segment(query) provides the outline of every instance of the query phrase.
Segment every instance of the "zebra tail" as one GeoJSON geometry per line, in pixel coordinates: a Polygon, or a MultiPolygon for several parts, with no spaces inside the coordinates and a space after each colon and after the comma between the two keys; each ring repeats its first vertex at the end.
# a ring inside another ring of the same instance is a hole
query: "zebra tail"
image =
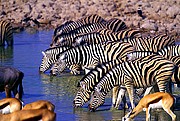
{"type": "Polygon", "coordinates": [[[176,64],[174,72],[172,76],[172,78],[171,78],[173,83],[180,84],[180,66],[179,68],[176,64]]]}

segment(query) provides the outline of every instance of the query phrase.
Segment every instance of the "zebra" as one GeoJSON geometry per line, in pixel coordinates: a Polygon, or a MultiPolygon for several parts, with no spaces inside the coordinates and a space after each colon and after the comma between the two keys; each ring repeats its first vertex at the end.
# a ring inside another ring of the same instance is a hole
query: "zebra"
{"type": "Polygon", "coordinates": [[[70,66],[71,65],[76,64],[81,65],[81,66],[85,71],[86,74],[86,71],[93,68],[100,63],[111,61],[115,59],[119,59],[124,60],[127,58],[125,54],[123,53],[126,53],[125,49],[129,48],[133,48],[129,43],[119,42],[106,42],[104,43],[88,45],[77,46],[77,47],[70,49],[63,53],[62,53],[57,62],[58,63],[55,63],[51,69],[52,74],[56,74],[58,70],[60,72],[64,71],[65,68],[70,66]],[[61,64],[58,64],[59,63],[61,64]]]}
{"type": "Polygon", "coordinates": [[[121,20],[116,18],[112,18],[106,22],[106,28],[107,28],[113,31],[114,32],[118,32],[122,30],[127,29],[127,27],[125,23],[126,22],[124,22],[121,20]]]}
{"type": "MultiPolygon", "coordinates": [[[[171,78],[171,81],[178,85],[180,85],[180,55],[176,56],[173,56],[168,58],[168,60],[172,61],[174,64],[178,66],[177,68],[176,66],[176,69],[171,78]]],[[[119,106],[122,100],[122,98],[125,94],[126,90],[124,86],[123,88],[121,85],[120,90],[118,94],[116,102],[115,100],[116,103],[114,104],[114,108],[118,109],[119,106]]],[[[153,87],[150,87],[146,89],[144,88],[139,88],[135,90],[135,97],[136,95],[139,100],[140,100],[140,97],[143,93],[145,97],[150,91],[150,89],[153,87]]],[[[134,55],[136,54],[137,59],[141,57],[144,57],[155,53],[149,52],[133,52],[129,54],[131,54],[133,53],[134,55]]],[[[169,90],[172,94],[172,88],[170,84],[172,83],[170,82],[168,86],[169,86],[169,90]]],[[[158,90],[153,90],[156,91],[158,90]]],[[[132,59],[131,61],[133,61],[132,59]]],[[[135,61],[135,58],[134,59],[135,61]]]]}
{"type": "MultiPolygon", "coordinates": [[[[98,84],[99,79],[111,68],[116,65],[122,62],[123,61],[118,60],[114,60],[106,63],[99,64],[93,69],[92,69],[84,76],[83,77],[79,82],[77,87],[79,88],[75,98],[74,99],[73,104],[75,108],[81,107],[87,102],[90,100],[90,96],[92,91],[94,90],[94,86],[98,84]]],[[[115,87],[113,91],[117,89],[115,87]]],[[[113,103],[114,105],[114,101],[113,99],[113,103]]],[[[115,91],[114,93],[116,93],[115,91]]]]}
{"type": "Polygon", "coordinates": [[[107,29],[101,29],[99,30],[98,30],[94,32],[81,35],[80,35],[76,37],[75,38],[75,43],[74,45],[90,44],[96,44],[107,41],[119,41],[124,38],[129,37],[131,38],[135,36],[141,32],[139,30],[129,29],[123,30],[119,32],[111,32],[107,29]]]}
{"type": "MultiPolygon", "coordinates": [[[[170,45],[172,46],[163,47],[165,48],[159,50],[159,52],[158,50],[156,54],[161,55],[161,56],[170,60],[179,67],[180,67],[180,56],[179,58],[180,54],[180,45],[170,45]]],[[[141,57],[143,57],[154,53],[152,52],[147,52],[141,51],[143,52],[139,51],[134,51],[134,52],[127,54],[127,56],[128,60],[132,60],[131,61],[141,57]]],[[[173,75],[173,80],[180,80],[179,75],[180,77],[180,71],[179,71],[173,75]]]]}
{"type": "Polygon", "coordinates": [[[75,21],[70,23],[61,30],[60,34],[65,34],[70,33],[76,29],[77,29],[85,25],[88,25],[96,23],[105,23],[106,21],[100,16],[96,14],[91,14],[93,15],[89,15],[75,21]]]}
{"type": "Polygon", "coordinates": [[[153,37],[147,36],[149,37],[143,37],[129,38],[125,38],[120,41],[127,42],[128,42],[134,46],[136,51],[148,51],[155,52],[155,53],[159,50],[163,48],[171,45],[175,45],[175,41],[174,36],[169,36],[165,34],[161,34],[157,35],[153,37]]]}
{"type": "MultiPolygon", "coordinates": [[[[124,61],[126,61],[126,58],[123,57],[125,56],[129,53],[134,51],[134,49],[130,44],[126,44],[122,43],[122,46],[119,48],[121,48],[120,53],[122,53],[121,57],[125,59],[121,60],[114,60],[106,63],[98,64],[95,68],[90,70],[90,72],[88,72],[79,82],[79,86],[77,87],[80,87],[79,91],[78,91],[76,96],[74,100],[74,107],[80,107],[84,105],[90,98],[91,93],[94,87],[98,82],[102,76],[106,73],[107,73],[108,70],[114,66],[124,61]],[[82,88],[83,87],[85,88],[82,88]]],[[[117,95],[114,95],[113,102],[112,100],[113,104],[115,104],[115,96],[117,95]]],[[[117,93],[116,92],[116,89],[112,90],[114,91],[113,94],[117,93]]]]}
{"type": "Polygon", "coordinates": [[[75,21],[69,20],[71,21],[66,21],[65,23],[55,28],[53,36],[53,38],[59,34],[61,34],[63,29],[70,24],[74,22],[75,21]]]}
{"type": "Polygon", "coordinates": [[[43,56],[41,64],[39,68],[40,73],[41,72],[44,72],[48,70],[57,60],[59,58],[57,58],[61,52],[62,52],[71,48],[73,47],[69,47],[61,46],[59,47],[49,48],[44,51],[42,51],[43,56]]]}
{"type": "Polygon", "coordinates": [[[110,90],[115,86],[121,85],[125,86],[128,92],[130,101],[131,103],[131,107],[133,108],[135,107],[134,102],[134,88],[142,88],[151,87],[156,84],[158,85],[160,92],[165,92],[167,83],[169,82],[176,68],[176,65],[172,62],[167,59],[155,54],[151,54],[153,55],[146,56],[134,61],[127,61],[120,64],[109,71],[107,72],[105,76],[101,78],[99,83],[96,86],[94,91],[91,96],[90,105],[89,103],[89,108],[91,111],[95,111],[98,107],[104,103],[105,97],[110,90]]]}
{"type": "Polygon", "coordinates": [[[171,45],[173,46],[169,46],[162,48],[164,49],[160,49],[157,53],[160,55],[161,55],[166,58],[170,58],[174,56],[179,56],[180,54],[180,45],[171,45]]]}
{"type": "MultiPolygon", "coordinates": [[[[127,54],[127,58],[129,58],[126,60],[132,61],[138,58],[144,57],[152,54],[157,54],[162,56],[170,60],[176,65],[179,67],[180,67],[180,45],[171,45],[173,46],[168,46],[160,50],[156,53],[148,51],[135,51],[131,53],[127,54]]],[[[177,71],[177,72],[173,74],[172,80],[176,80],[177,83],[179,79],[180,81],[179,75],[180,77],[180,71],[177,71]]],[[[170,92],[172,92],[171,88],[170,87],[170,92]]],[[[139,93],[140,95],[143,93],[139,93]]]]}
{"type": "Polygon", "coordinates": [[[58,35],[54,37],[54,38],[50,46],[52,47],[57,46],[72,46],[72,44],[74,40],[74,38],[80,34],[84,34],[92,32],[98,29],[106,27],[105,26],[105,24],[103,23],[92,23],[94,24],[90,24],[84,25],[76,29],[74,29],[71,33],[63,34],[64,35],[60,34],[58,35]]]}
{"type": "Polygon", "coordinates": [[[79,21],[82,23],[83,23],[83,25],[89,24],[98,23],[106,22],[107,21],[100,16],[96,14],[90,14],[92,15],[88,15],[78,20],[79,21]]]}
{"type": "Polygon", "coordinates": [[[130,52],[127,56],[128,60],[132,60],[131,61],[141,57],[147,56],[151,54],[157,54],[162,56],[166,58],[172,60],[170,59],[174,56],[180,56],[180,45],[170,45],[172,46],[168,46],[161,49],[156,52],[148,51],[135,51],[131,53],[130,52]]]}
{"type": "Polygon", "coordinates": [[[0,23],[0,46],[5,46],[5,42],[6,42],[8,46],[13,46],[13,28],[10,22],[5,20],[1,20],[0,23]]]}
{"type": "Polygon", "coordinates": [[[111,33],[112,34],[102,34],[95,32],[91,33],[89,33],[80,35],[76,37],[75,37],[74,41],[75,40],[74,44],[73,42],[74,46],[85,45],[93,44],[97,44],[108,41],[112,41],[117,40],[117,39],[115,35],[111,33]]]}
{"type": "Polygon", "coordinates": [[[178,86],[179,84],[180,86],[180,55],[178,56],[173,56],[168,59],[171,60],[174,64],[178,66],[178,68],[174,73],[171,79],[173,81],[171,82],[176,82],[178,86]]]}

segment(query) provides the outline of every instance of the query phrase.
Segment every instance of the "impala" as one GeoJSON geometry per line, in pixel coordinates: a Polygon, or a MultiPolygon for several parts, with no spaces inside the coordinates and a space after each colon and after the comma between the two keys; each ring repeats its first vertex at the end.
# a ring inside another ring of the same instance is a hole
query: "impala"
{"type": "Polygon", "coordinates": [[[40,121],[38,120],[45,121],[55,121],[56,119],[56,113],[53,112],[48,110],[49,109],[31,109],[29,110],[22,110],[18,111],[8,114],[5,115],[1,114],[0,115],[1,119],[0,117],[0,121],[40,121]]]}
{"type": "Polygon", "coordinates": [[[173,110],[169,109],[173,106],[175,98],[174,100],[174,98],[171,94],[162,92],[155,92],[157,93],[150,94],[143,97],[139,102],[137,106],[128,113],[122,118],[122,121],[129,121],[135,117],[137,115],[143,110],[147,111],[146,112],[146,121],[150,121],[151,118],[150,109],[162,108],[171,116],[172,120],[173,121],[177,120],[176,119],[176,115],[171,111],[173,110]]]}
{"type": "Polygon", "coordinates": [[[22,108],[22,103],[19,99],[15,98],[3,98],[5,99],[1,99],[0,102],[0,114],[6,114],[21,110],[22,108]]]}
{"type": "Polygon", "coordinates": [[[49,101],[43,100],[40,100],[33,102],[25,105],[22,110],[36,109],[41,109],[45,108],[49,110],[54,112],[55,106],[49,101]]]}

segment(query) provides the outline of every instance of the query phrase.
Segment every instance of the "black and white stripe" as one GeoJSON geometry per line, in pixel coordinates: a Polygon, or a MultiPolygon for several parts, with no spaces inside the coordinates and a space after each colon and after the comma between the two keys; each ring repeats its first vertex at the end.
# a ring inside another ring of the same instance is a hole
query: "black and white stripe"
{"type": "Polygon", "coordinates": [[[124,61],[127,57],[126,57],[128,50],[128,48],[133,49],[134,49],[129,43],[119,42],[105,42],[107,43],[98,44],[86,45],[78,46],[67,51],[62,54],[59,58],[57,62],[58,64],[55,63],[52,68],[51,71],[52,69],[53,74],[56,74],[58,70],[59,71],[61,72],[66,68],[64,67],[68,67],[71,65],[76,64],[81,65],[84,69],[88,69],[88,70],[93,68],[100,63],[103,63],[111,61],[116,59],[120,59],[124,61]],[[127,52],[126,50],[127,48],[127,52]]]}
{"type": "Polygon", "coordinates": [[[5,42],[6,42],[8,46],[13,46],[13,28],[10,22],[5,20],[1,20],[0,23],[0,46],[5,46],[5,42]]]}
{"type": "Polygon", "coordinates": [[[165,92],[167,83],[169,82],[173,74],[176,67],[173,62],[169,61],[168,59],[164,58],[161,56],[152,54],[152,55],[147,56],[131,62],[124,62],[120,64],[112,69],[102,78],[101,79],[97,86],[96,85],[95,91],[91,97],[91,99],[89,107],[91,110],[95,110],[98,107],[103,104],[108,91],[109,91],[115,86],[119,85],[124,85],[126,88],[128,92],[132,108],[134,108],[134,88],[144,88],[151,87],[156,84],[158,85],[159,89],[161,92],[165,92]]]}

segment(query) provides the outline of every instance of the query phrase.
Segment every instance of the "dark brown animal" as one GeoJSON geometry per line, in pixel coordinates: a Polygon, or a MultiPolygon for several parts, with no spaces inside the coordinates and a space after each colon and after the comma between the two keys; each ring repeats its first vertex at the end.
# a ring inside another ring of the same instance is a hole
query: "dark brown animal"
{"type": "Polygon", "coordinates": [[[11,90],[16,98],[21,99],[22,97],[23,91],[22,80],[24,76],[24,73],[17,69],[12,67],[0,67],[0,92],[1,92],[5,91],[6,95],[6,97],[9,97],[7,98],[11,97],[11,90]],[[19,90],[18,92],[18,88],[19,86],[19,90]]]}

